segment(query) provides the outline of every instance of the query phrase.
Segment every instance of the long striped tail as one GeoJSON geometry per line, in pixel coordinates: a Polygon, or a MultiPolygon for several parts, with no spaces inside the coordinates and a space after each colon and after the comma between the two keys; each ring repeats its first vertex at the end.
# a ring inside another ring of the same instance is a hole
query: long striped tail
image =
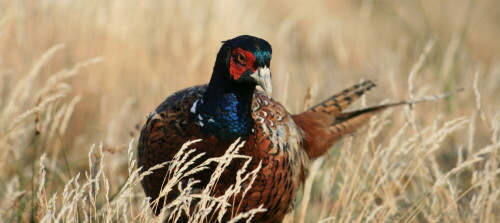
{"type": "Polygon", "coordinates": [[[367,91],[376,86],[372,81],[364,81],[340,92],[302,113],[293,116],[293,118],[303,131],[304,137],[304,146],[309,158],[316,158],[326,153],[339,138],[355,131],[367,123],[373,115],[388,108],[403,105],[410,105],[426,101],[432,101],[447,97],[452,94],[462,91],[463,89],[427,97],[417,100],[406,100],[390,103],[386,103],[357,110],[345,112],[345,109],[354,101],[359,98],[367,91]]]}

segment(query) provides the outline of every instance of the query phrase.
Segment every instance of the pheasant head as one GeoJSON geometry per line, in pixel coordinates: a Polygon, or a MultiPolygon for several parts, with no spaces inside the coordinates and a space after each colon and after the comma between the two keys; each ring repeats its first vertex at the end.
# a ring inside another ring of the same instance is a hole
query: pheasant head
{"type": "Polygon", "coordinates": [[[222,46],[218,53],[210,82],[206,91],[202,98],[194,102],[193,106],[191,107],[192,119],[200,127],[202,131],[209,135],[213,135],[224,141],[234,140],[239,137],[246,138],[252,130],[254,122],[251,116],[251,104],[255,87],[259,86],[268,94],[272,93],[270,65],[272,51],[271,46],[267,41],[259,38],[247,35],[243,35],[223,42],[222,46]]]}
{"type": "Polygon", "coordinates": [[[237,87],[241,85],[247,85],[255,87],[257,85],[261,86],[263,90],[269,94],[272,92],[270,66],[272,50],[270,44],[265,40],[255,37],[247,35],[243,35],[223,42],[223,44],[217,56],[212,79],[224,78],[231,82],[230,84],[237,87]]]}

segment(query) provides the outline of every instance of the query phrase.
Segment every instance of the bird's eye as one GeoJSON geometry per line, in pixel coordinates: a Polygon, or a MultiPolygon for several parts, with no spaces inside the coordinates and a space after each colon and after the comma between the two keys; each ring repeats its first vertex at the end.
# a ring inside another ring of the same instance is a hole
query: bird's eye
{"type": "Polygon", "coordinates": [[[238,63],[243,64],[247,63],[246,62],[246,59],[244,55],[242,53],[238,53],[237,55],[237,59],[238,63]]]}

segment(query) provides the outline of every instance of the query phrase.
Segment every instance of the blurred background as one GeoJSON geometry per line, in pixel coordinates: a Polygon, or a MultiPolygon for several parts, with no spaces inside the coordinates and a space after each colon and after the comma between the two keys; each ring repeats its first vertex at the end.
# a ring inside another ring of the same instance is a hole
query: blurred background
{"type": "MultiPolygon", "coordinates": [[[[442,100],[415,105],[413,110],[395,109],[390,115],[391,124],[379,135],[380,141],[386,141],[412,116],[420,127],[437,121],[466,116],[474,120],[474,131],[465,128],[448,135],[435,156],[443,172],[453,168],[459,155],[456,148],[470,143],[470,133],[477,147],[489,145],[499,135],[491,134],[498,120],[500,85],[500,3],[494,0],[414,0],[394,1],[388,0],[248,1],[217,0],[213,1],[101,0],[78,1],[70,0],[0,0],[0,198],[1,218],[24,221],[28,214],[13,215],[5,211],[15,199],[18,210],[29,210],[33,203],[30,197],[36,185],[37,163],[42,153],[47,153],[47,196],[61,190],[71,177],[87,168],[89,147],[102,143],[106,156],[106,168],[112,192],[118,190],[127,178],[127,149],[131,138],[136,139],[147,115],[169,95],[180,89],[208,82],[221,41],[243,34],[255,35],[267,40],[273,47],[272,73],[273,77],[274,97],[295,113],[363,79],[376,79],[378,86],[354,107],[425,96],[463,88],[464,92],[442,100]],[[24,191],[23,195],[12,198],[15,191],[24,191]]],[[[136,193],[143,193],[138,186],[136,193]]]]}

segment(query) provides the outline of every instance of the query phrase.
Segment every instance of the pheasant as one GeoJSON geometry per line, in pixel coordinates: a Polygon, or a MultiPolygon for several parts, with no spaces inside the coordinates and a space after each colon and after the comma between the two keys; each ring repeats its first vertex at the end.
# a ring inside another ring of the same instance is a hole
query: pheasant
{"type": "MultiPolygon", "coordinates": [[[[252,170],[261,165],[255,180],[248,191],[240,197],[227,213],[234,214],[246,212],[262,205],[268,211],[256,214],[251,222],[281,222],[286,214],[292,210],[295,194],[307,176],[308,161],[326,153],[340,137],[351,133],[368,122],[373,114],[385,108],[407,102],[383,105],[351,112],[343,111],[354,101],[376,85],[371,81],[365,81],[344,90],[302,113],[295,115],[290,114],[283,105],[269,96],[272,91],[270,65],[272,52],[271,45],[265,40],[247,35],[243,35],[223,42],[217,56],[209,85],[194,86],[177,92],[170,96],[151,113],[142,129],[138,145],[138,163],[143,172],[158,164],[170,161],[187,140],[203,139],[196,143],[196,151],[204,152],[204,159],[222,156],[228,147],[239,138],[245,142],[239,153],[253,158],[247,169],[252,170]],[[259,85],[263,91],[255,89],[259,85]]],[[[157,200],[165,178],[167,168],[161,168],[146,176],[141,182],[146,195],[157,200]]],[[[233,160],[232,167],[223,173],[216,187],[215,195],[221,195],[234,181],[235,175],[241,164],[233,160]]],[[[193,178],[199,180],[198,188],[203,188],[208,183],[211,169],[194,174],[193,178]]],[[[173,191],[165,197],[160,198],[159,207],[156,207],[156,215],[160,210],[165,201],[174,200],[177,192],[173,191]]],[[[228,214],[224,216],[225,222],[232,217],[228,214]]]]}

